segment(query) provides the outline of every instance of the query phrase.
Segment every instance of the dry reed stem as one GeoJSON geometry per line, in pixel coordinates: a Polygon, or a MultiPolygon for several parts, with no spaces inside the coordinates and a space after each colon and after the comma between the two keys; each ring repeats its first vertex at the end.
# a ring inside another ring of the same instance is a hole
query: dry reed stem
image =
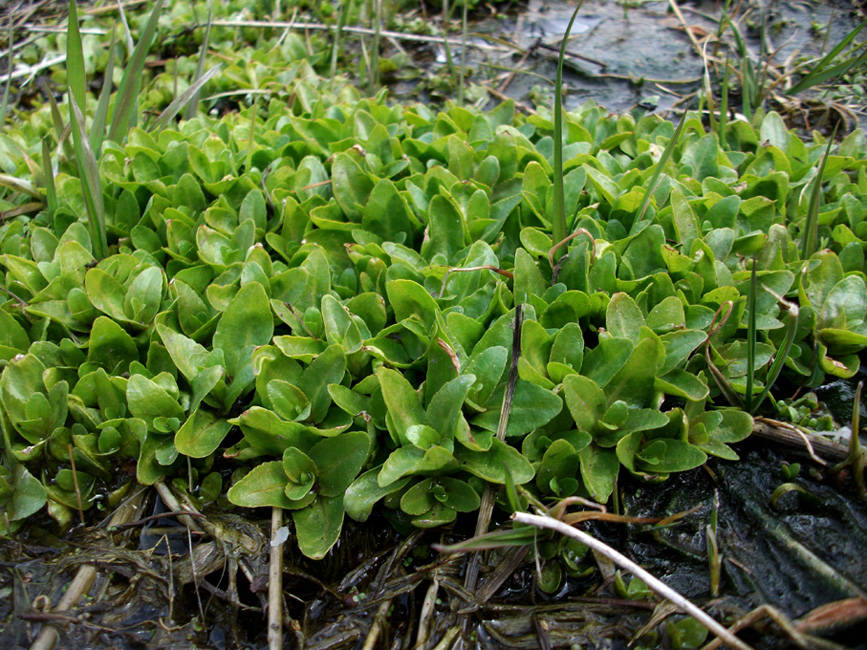
{"type": "Polygon", "coordinates": [[[650,589],[660,596],[670,601],[683,611],[698,621],[724,642],[739,650],[752,650],[750,646],[739,639],[715,620],[687,599],[645,570],[608,545],[581,531],[551,517],[518,512],[512,517],[515,522],[553,530],[559,533],[578,540],[593,550],[644,581],[650,589]]]}

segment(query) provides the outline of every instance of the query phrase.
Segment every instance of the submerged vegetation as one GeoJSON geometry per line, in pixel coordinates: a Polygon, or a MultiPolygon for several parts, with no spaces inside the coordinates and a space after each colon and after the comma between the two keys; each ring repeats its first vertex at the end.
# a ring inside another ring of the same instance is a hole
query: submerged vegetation
{"type": "MultiPolygon", "coordinates": [[[[96,8],[80,29],[73,1],[65,34],[41,36],[14,52],[32,66],[36,48],[64,45],[66,67],[54,70],[44,93],[2,102],[8,121],[0,138],[0,448],[0,534],[8,536],[45,511],[60,531],[101,518],[140,486],[157,486],[163,499],[223,513],[263,507],[292,516],[293,542],[307,558],[324,559],[339,540],[346,518],[363,523],[376,511],[401,532],[447,525],[464,513],[479,513],[485,532],[492,504],[505,512],[585,502],[618,507],[617,485],[626,475],[653,484],[717,458],[738,461],[734,446],[754,432],[754,415],[797,412],[781,400],[858,372],[867,342],[867,143],[863,131],[799,134],[762,103],[750,64],[740,67],[745,117],[728,115],[729,64],[719,112],[705,93],[698,111],[684,110],[678,125],[639,110],[618,117],[589,102],[572,111],[540,106],[526,114],[510,99],[487,110],[448,101],[439,111],[422,103],[392,104],[376,80],[395,62],[379,58],[380,29],[363,48],[369,96],[337,77],[342,33],[364,7],[348,2],[320,18],[337,27],[333,42],[323,32],[221,26],[227,7],[207,5],[207,25],[186,33],[175,26],[189,5],[174,3],[107,23],[96,8]]],[[[818,64],[812,82],[821,83],[862,63],[852,38],[818,64]]],[[[555,553],[572,576],[593,568],[586,548],[569,543],[555,553]]],[[[857,404],[848,463],[863,491],[864,454],[859,446],[857,404]]],[[[698,636],[686,619],[669,627],[671,639],[698,636]]],[[[631,598],[647,587],[618,577],[617,588],[631,598]]],[[[560,585],[560,570],[547,574],[549,592],[560,585]]],[[[448,56],[465,96],[463,71],[448,56]]],[[[226,544],[228,532],[204,529],[226,544]]],[[[810,407],[798,417],[821,417],[810,407]]]]}

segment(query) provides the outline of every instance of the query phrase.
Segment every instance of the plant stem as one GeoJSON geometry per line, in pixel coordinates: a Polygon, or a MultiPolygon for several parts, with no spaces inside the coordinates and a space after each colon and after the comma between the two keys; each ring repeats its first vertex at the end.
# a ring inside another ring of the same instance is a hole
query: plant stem
{"type": "Polygon", "coordinates": [[[515,522],[553,530],[581,542],[639,578],[654,592],[666,599],[691,616],[726,643],[739,650],[753,650],[750,646],[739,639],[715,620],[687,599],[613,548],[586,533],[550,517],[518,512],[511,516],[515,522]]]}

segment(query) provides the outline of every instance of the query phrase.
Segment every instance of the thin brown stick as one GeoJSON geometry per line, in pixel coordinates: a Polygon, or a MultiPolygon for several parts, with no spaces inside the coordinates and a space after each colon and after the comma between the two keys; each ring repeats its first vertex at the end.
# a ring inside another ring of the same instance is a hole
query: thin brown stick
{"type": "Polygon", "coordinates": [[[268,629],[267,634],[269,650],[280,650],[283,646],[283,631],[282,627],[283,611],[283,595],[282,586],[283,564],[283,543],[274,543],[283,521],[283,510],[278,507],[273,507],[271,521],[271,537],[268,594],[268,629]]]}
{"type": "MultiPolygon", "coordinates": [[[[523,304],[517,304],[515,311],[511,365],[508,381],[504,395],[496,436],[500,441],[504,440],[510,417],[517,377],[518,362],[521,352],[521,335],[523,319],[523,304]]],[[[475,535],[479,536],[487,532],[494,503],[494,493],[490,485],[486,483],[478,513],[475,535]]],[[[467,592],[474,593],[479,571],[481,554],[476,553],[470,558],[467,568],[464,585],[467,592]]]]}
{"type": "Polygon", "coordinates": [[[439,295],[441,298],[444,293],[448,279],[451,273],[460,272],[471,272],[483,270],[490,270],[510,279],[514,279],[513,273],[499,268],[493,265],[484,265],[480,266],[472,267],[452,268],[450,269],[445,274],[439,295]]]}
{"type": "MultiPolygon", "coordinates": [[[[319,31],[336,31],[337,26],[318,23],[274,21],[229,20],[212,21],[212,26],[218,26],[265,29],[269,28],[288,29],[299,29],[319,31]]],[[[460,46],[461,38],[445,39],[441,36],[430,36],[384,30],[380,30],[380,35],[389,38],[394,38],[398,40],[413,42],[442,44],[447,41],[450,46],[460,46]]],[[[341,31],[351,33],[372,36],[376,34],[376,29],[352,26],[344,26],[341,31]]],[[[478,49],[503,50],[504,46],[497,46],[477,43],[472,46],[478,49]]]]}
{"type": "Polygon", "coordinates": [[[727,644],[739,650],[752,650],[750,646],[737,637],[698,607],[651,574],[616,550],[586,533],[550,517],[518,512],[511,516],[515,522],[553,530],[563,535],[576,539],[642,580],[652,591],[675,604],[679,608],[699,622],[727,644]]]}

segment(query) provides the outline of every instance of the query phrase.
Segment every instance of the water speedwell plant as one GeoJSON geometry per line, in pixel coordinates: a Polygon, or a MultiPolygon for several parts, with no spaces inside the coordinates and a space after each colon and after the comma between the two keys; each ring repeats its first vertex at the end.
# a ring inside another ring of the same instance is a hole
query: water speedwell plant
{"type": "MultiPolygon", "coordinates": [[[[754,411],[781,374],[815,387],[827,376],[852,377],[867,341],[864,243],[867,239],[863,140],[849,135],[822,171],[811,172],[827,145],[784,130],[774,112],[757,125],[729,123],[725,139],[708,132],[693,112],[676,127],[654,115],[615,117],[590,104],[555,119],[517,114],[511,101],[483,114],[471,107],[392,106],[344,87],[336,97],[310,64],[304,44],[288,35],[280,48],[242,51],[231,75],[211,78],[225,93],[231,76],[272,99],[219,116],[202,113],[175,126],[176,103],[151,125],[133,126],[140,112],[154,109],[146,92],[135,115],[117,116],[135,105],[123,83],[104,119],[126,122],[119,142],[109,133],[98,152],[83,129],[89,104],[77,48],[70,49],[70,90],[77,168],[63,159],[64,126],[50,103],[29,116],[39,128],[14,131],[19,140],[54,131],[55,152],[36,138],[43,165],[16,164],[24,179],[3,182],[3,202],[45,201],[46,210],[0,222],[3,300],[0,304],[0,410],[4,455],[0,499],[28,498],[2,525],[7,532],[44,504],[62,528],[95,504],[123,459],[134,458],[135,480],[147,486],[180,477],[226,507],[269,507],[290,511],[302,553],[321,559],[337,543],[346,515],[362,522],[376,509],[401,527],[435,527],[481,508],[484,494],[504,485],[512,505],[570,498],[610,501],[624,472],[651,483],[704,464],[710,456],[736,460],[734,445],[753,430],[749,412],[722,408],[728,395],[751,396],[754,411]],[[82,187],[103,202],[115,244],[108,250],[81,210],[82,187]],[[800,205],[807,192],[820,192],[826,209],[810,224],[800,205]],[[802,237],[815,228],[826,249],[801,251],[802,237]],[[230,481],[216,469],[218,461],[235,469],[230,481]]],[[[143,25],[135,52],[155,29],[154,13],[143,25]]],[[[143,53],[125,66],[139,71],[143,53]]]]}

